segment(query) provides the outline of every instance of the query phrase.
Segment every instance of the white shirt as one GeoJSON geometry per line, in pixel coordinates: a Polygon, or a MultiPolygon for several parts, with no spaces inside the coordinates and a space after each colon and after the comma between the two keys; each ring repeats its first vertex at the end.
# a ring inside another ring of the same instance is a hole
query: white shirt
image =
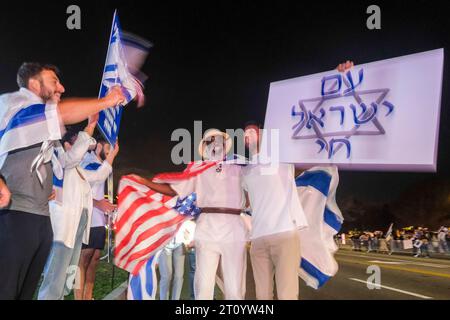
{"type": "MultiPolygon", "coordinates": [[[[100,201],[104,199],[105,189],[105,183],[106,179],[104,180],[91,183],[92,195],[93,199],[100,201]]],[[[91,227],[98,227],[105,226],[106,220],[105,213],[99,209],[94,206],[93,209],[91,227]]],[[[93,164],[101,165],[102,163],[97,157],[94,152],[88,152],[83,159],[81,166],[87,170],[86,166],[93,164]]],[[[95,171],[94,169],[90,171],[95,171]]]]}
{"type": "Polygon", "coordinates": [[[68,248],[73,248],[75,243],[76,234],[83,210],[87,209],[88,219],[86,229],[83,236],[83,243],[87,244],[89,239],[93,204],[91,187],[90,183],[104,181],[112,171],[112,168],[108,162],[104,161],[97,171],[85,170],[79,166],[82,158],[87,151],[90,145],[95,144],[95,139],[91,138],[86,132],[80,132],[74,144],[70,150],[65,153],[64,170],[64,178],[61,201],[50,201],[50,213],[52,226],[54,234],[54,241],[63,242],[68,248]],[[76,159],[79,159],[77,163],[76,159]]]}
{"type": "Polygon", "coordinates": [[[252,231],[251,238],[254,239],[264,236],[303,228],[307,226],[307,221],[297,193],[295,181],[295,168],[293,164],[278,163],[270,165],[257,164],[249,165],[243,169],[243,187],[248,193],[250,202],[252,218],[252,231]]]}
{"type": "MultiPolygon", "coordinates": [[[[244,207],[245,201],[241,184],[241,166],[222,163],[222,170],[218,173],[215,166],[212,167],[195,177],[181,182],[171,184],[171,186],[182,199],[195,191],[197,195],[197,207],[219,207],[241,209],[244,207]]],[[[240,215],[213,213],[202,213],[197,220],[194,239],[198,240],[219,242],[224,243],[246,241],[248,240],[248,233],[244,222],[240,215]]]]}

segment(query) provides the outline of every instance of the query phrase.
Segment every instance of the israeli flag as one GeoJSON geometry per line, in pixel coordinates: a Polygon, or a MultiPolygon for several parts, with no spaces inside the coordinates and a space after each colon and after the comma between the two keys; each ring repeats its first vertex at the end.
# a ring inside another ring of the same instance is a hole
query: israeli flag
{"type": "MultiPolygon", "coordinates": [[[[46,141],[61,140],[61,133],[56,104],[49,103],[45,104],[40,98],[30,91],[22,87],[19,91],[11,93],[4,94],[0,96],[0,170],[3,165],[9,152],[22,148],[28,147],[46,141]]],[[[50,159],[52,150],[49,150],[50,159]]]]}
{"type": "Polygon", "coordinates": [[[161,251],[159,251],[154,255],[153,255],[141,269],[138,274],[134,276],[130,273],[127,295],[127,300],[155,300],[156,296],[157,288],[157,284],[156,265],[160,255],[161,251]]]}
{"type": "Polygon", "coordinates": [[[139,71],[145,61],[149,50],[152,44],[146,40],[128,33],[122,32],[116,10],[113,17],[113,21],[105,65],[99,94],[99,98],[104,97],[112,86],[120,86],[126,99],[125,103],[102,111],[99,114],[98,127],[108,142],[113,146],[116,142],[119,130],[123,107],[131,101],[136,98],[139,107],[144,104],[143,83],[147,77],[139,71]]]}
{"type": "Polygon", "coordinates": [[[296,178],[296,183],[299,196],[309,227],[300,230],[301,261],[299,271],[299,276],[305,281],[307,285],[317,289],[321,287],[333,276],[338,272],[338,265],[333,255],[338,249],[333,237],[338,233],[341,228],[344,219],[341,212],[336,203],[335,197],[339,179],[337,166],[330,166],[328,167],[314,167],[304,172],[296,178]]]}

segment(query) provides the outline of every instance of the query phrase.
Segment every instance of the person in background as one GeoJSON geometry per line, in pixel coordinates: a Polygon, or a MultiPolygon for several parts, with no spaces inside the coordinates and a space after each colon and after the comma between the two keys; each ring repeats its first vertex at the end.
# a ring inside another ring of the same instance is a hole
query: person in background
{"type": "Polygon", "coordinates": [[[97,171],[84,170],[80,164],[88,149],[97,143],[92,137],[96,122],[88,124],[84,131],[80,132],[69,130],[63,137],[62,142],[64,149],[57,150],[61,158],[65,160],[63,164],[64,172],[62,188],[62,195],[60,199],[56,198],[51,208],[51,219],[54,236],[53,246],[45,268],[44,277],[38,295],[38,300],[62,300],[73,288],[73,281],[68,280],[70,276],[77,273],[82,243],[88,243],[89,239],[92,213],[92,192],[90,184],[103,181],[108,177],[112,170],[112,164],[119,150],[118,144],[97,171]]]}
{"type": "Polygon", "coordinates": [[[185,236],[184,234],[186,240],[185,245],[186,250],[188,259],[188,267],[189,287],[189,291],[190,295],[189,296],[191,300],[195,300],[194,280],[196,268],[195,249],[194,235],[195,233],[196,224],[194,220],[190,220],[186,222],[185,231],[185,236]]]}
{"type": "Polygon", "coordinates": [[[448,228],[441,226],[438,232],[439,250],[440,253],[448,253],[449,251],[447,240],[448,228]]]}
{"type": "MultiPolygon", "coordinates": [[[[105,190],[105,184],[107,177],[105,179],[97,181],[91,183],[93,202],[93,208],[89,242],[88,244],[82,244],[81,254],[79,264],[79,286],[74,291],[74,296],[75,300],[92,300],[97,266],[100,260],[101,253],[105,246],[106,234],[106,216],[116,209],[116,206],[104,198],[105,190]]],[[[98,170],[109,155],[112,150],[111,145],[103,138],[98,138],[95,149],[87,153],[82,161],[81,166],[86,170],[94,171],[98,170]]]]}
{"type": "Polygon", "coordinates": [[[182,225],[173,239],[163,248],[158,260],[160,276],[160,300],[169,300],[170,294],[170,288],[172,288],[171,300],[179,300],[180,298],[184,278],[185,254],[183,243],[184,243],[184,229],[182,225]]]}

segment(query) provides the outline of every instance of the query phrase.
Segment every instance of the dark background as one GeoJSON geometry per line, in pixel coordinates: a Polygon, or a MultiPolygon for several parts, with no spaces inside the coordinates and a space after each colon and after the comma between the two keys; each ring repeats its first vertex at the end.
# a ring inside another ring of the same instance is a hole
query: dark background
{"type": "Polygon", "coordinates": [[[360,64],[438,48],[445,49],[444,75],[437,173],[341,172],[337,200],[346,218],[345,228],[386,228],[391,221],[400,226],[421,224],[435,228],[442,224],[450,224],[449,148],[448,57],[450,46],[450,25],[445,1],[391,1],[387,2],[345,1],[302,1],[290,2],[230,1],[190,2],[154,1],[52,1],[37,3],[7,1],[0,11],[0,93],[16,90],[15,75],[22,61],[50,62],[59,66],[62,71],[62,81],[66,88],[66,96],[97,96],[105,59],[113,12],[117,7],[123,29],[147,38],[154,44],[143,70],[150,77],[146,85],[147,104],[139,110],[133,105],[127,106],[122,120],[120,137],[121,151],[116,163],[115,180],[125,173],[135,172],[148,175],[157,172],[182,169],[171,164],[170,151],[176,143],[169,140],[175,128],[185,128],[193,132],[193,120],[203,120],[203,130],[212,127],[223,129],[240,128],[247,120],[254,119],[263,122],[270,82],[329,70],[348,59],[360,64]],[[381,30],[368,30],[366,9],[371,3],[381,6],[381,30]],[[81,30],[68,30],[66,8],[73,3],[81,7],[81,30]]]}

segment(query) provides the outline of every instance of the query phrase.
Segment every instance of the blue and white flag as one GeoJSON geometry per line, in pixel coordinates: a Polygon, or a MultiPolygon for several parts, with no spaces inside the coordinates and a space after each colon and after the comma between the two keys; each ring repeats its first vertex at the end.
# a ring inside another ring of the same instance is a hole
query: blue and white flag
{"type": "Polygon", "coordinates": [[[335,201],[336,190],[339,182],[338,170],[336,166],[329,167],[314,167],[304,172],[296,178],[296,183],[299,196],[306,217],[308,222],[308,227],[300,230],[301,261],[299,271],[299,276],[305,281],[307,285],[317,289],[321,287],[333,276],[338,272],[338,265],[333,255],[338,249],[333,237],[338,233],[344,220],[342,214],[335,201]]]}
{"type": "Polygon", "coordinates": [[[391,223],[386,233],[385,237],[386,239],[390,239],[391,235],[392,235],[393,227],[393,223],[391,223]]]}
{"type": "Polygon", "coordinates": [[[131,34],[122,32],[117,12],[114,12],[113,22],[105,65],[99,95],[100,98],[105,96],[110,88],[114,86],[121,86],[126,99],[124,104],[104,110],[99,113],[98,126],[103,135],[110,144],[114,145],[117,139],[121,120],[123,106],[136,98],[139,106],[143,105],[144,101],[143,84],[146,78],[139,70],[144,63],[149,50],[152,45],[150,42],[131,34]]]}
{"type": "Polygon", "coordinates": [[[158,281],[157,283],[156,267],[161,251],[160,250],[148,260],[146,264],[142,267],[137,275],[130,274],[127,295],[127,300],[155,300],[156,296],[158,281]]]}
{"type": "Polygon", "coordinates": [[[45,163],[51,160],[53,151],[51,141],[57,140],[61,139],[61,129],[56,104],[50,103],[45,104],[38,96],[24,88],[19,89],[21,90],[11,93],[4,94],[0,96],[0,170],[3,165],[8,153],[15,150],[31,146],[39,143],[46,142],[43,148],[41,162],[45,163]]]}

